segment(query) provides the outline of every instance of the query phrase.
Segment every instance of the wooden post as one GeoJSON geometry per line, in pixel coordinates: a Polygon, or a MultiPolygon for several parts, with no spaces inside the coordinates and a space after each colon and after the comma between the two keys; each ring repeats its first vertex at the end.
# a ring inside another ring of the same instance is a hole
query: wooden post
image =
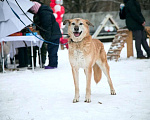
{"type": "Polygon", "coordinates": [[[128,34],[128,36],[126,40],[127,42],[127,57],[130,58],[128,57],[133,56],[133,42],[132,31],[129,31],[128,34]]]}
{"type": "Polygon", "coordinates": [[[149,37],[149,48],[150,46],[150,35],[149,37]]]}
{"type": "Polygon", "coordinates": [[[64,50],[64,46],[65,45],[61,44],[61,50],[64,50]]]}
{"type": "Polygon", "coordinates": [[[145,28],[145,29],[147,33],[147,37],[149,37],[149,48],[150,46],[150,27],[148,26],[146,27],[145,28]]]}

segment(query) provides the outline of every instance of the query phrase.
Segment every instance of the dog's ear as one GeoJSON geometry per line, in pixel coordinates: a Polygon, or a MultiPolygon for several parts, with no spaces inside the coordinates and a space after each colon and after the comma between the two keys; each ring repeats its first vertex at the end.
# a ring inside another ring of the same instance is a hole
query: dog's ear
{"type": "Polygon", "coordinates": [[[86,24],[91,26],[94,27],[94,25],[87,20],[86,19],[86,24]]]}
{"type": "Polygon", "coordinates": [[[67,22],[70,24],[70,19],[66,19],[63,23],[64,26],[67,22]]]}

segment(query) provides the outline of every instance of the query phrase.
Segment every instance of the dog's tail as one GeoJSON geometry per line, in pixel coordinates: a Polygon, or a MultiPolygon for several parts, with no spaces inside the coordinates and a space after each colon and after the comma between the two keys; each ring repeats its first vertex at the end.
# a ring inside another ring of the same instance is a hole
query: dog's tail
{"type": "Polygon", "coordinates": [[[99,66],[95,63],[93,67],[94,75],[94,79],[97,84],[101,79],[102,75],[102,71],[99,66]]]}

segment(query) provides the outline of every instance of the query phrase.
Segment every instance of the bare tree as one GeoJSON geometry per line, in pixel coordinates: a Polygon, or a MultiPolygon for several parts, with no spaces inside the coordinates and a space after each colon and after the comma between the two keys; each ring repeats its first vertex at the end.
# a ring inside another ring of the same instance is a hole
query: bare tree
{"type": "MultiPolygon", "coordinates": [[[[108,11],[118,11],[119,9],[120,3],[123,3],[123,0],[63,0],[63,5],[65,8],[65,12],[68,13],[88,13],[93,12],[108,11]]],[[[141,6],[142,9],[146,10],[150,10],[150,0],[137,0],[140,2],[141,6]]],[[[35,0],[38,1],[45,3],[43,4],[49,5],[51,1],[52,0],[35,0]]]]}
{"type": "Polygon", "coordinates": [[[50,0],[35,0],[33,1],[42,2],[44,4],[45,4],[49,6],[50,4],[50,0]]]}
{"type": "MultiPolygon", "coordinates": [[[[120,4],[123,3],[123,0],[64,0],[64,6],[67,14],[68,13],[76,13],[91,12],[109,11],[118,11],[119,9],[120,4]]],[[[142,9],[146,10],[150,9],[150,0],[139,0],[142,9]]]]}

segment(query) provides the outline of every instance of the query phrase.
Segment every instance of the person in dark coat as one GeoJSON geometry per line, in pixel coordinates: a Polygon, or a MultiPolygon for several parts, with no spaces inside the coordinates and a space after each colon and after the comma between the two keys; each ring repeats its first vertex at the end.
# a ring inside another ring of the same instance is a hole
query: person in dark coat
{"type": "Polygon", "coordinates": [[[145,23],[145,19],[142,14],[141,12],[141,8],[139,2],[135,0],[123,0],[125,4],[126,20],[126,24],[128,29],[132,31],[133,35],[135,38],[135,43],[137,54],[137,58],[141,59],[148,58],[150,58],[150,47],[149,47],[147,42],[146,40],[147,36],[146,38],[145,23]],[[141,49],[141,45],[142,45],[147,54],[147,57],[146,57],[143,55],[143,51],[141,49]]]}
{"type": "Polygon", "coordinates": [[[59,25],[56,21],[54,14],[53,16],[53,12],[52,10],[49,6],[42,4],[41,4],[37,2],[32,2],[36,5],[33,5],[30,9],[31,12],[38,15],[39,17],[39,19],[41,26],[40,32],[42,36],[46,41],[50,42],[52,43],[48,43],[48,52],[49,62],[48,66],[45,66],[45,69],[53,69],[58,67],[58,53],[59,43],[59,39],[62,37],[61,32],[59,26],[59,25]]]}

